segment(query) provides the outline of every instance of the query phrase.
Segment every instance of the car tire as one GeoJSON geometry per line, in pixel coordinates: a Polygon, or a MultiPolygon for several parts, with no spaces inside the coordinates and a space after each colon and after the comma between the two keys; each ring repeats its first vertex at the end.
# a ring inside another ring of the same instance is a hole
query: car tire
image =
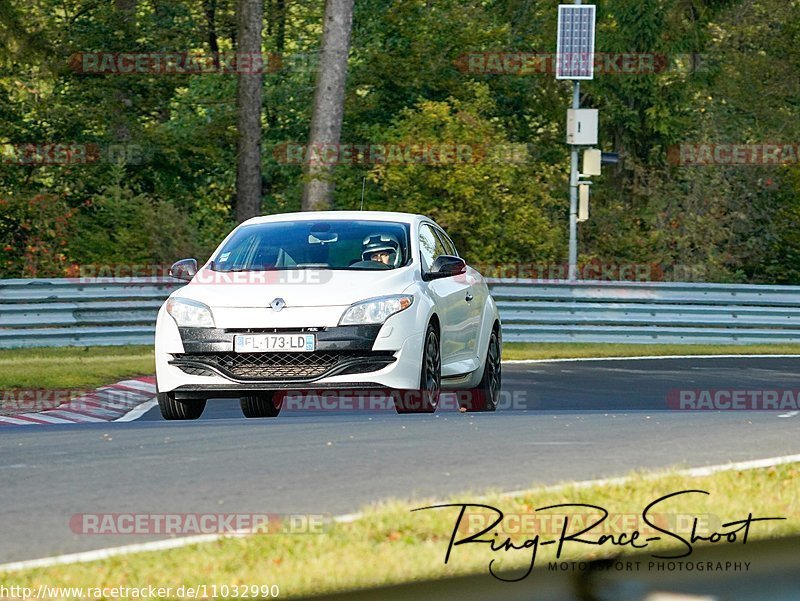
{"type": "Polygon", "coordinates": [[[502,380],[502,371],[500,341],[496,331],[492,331],[487,348],[487,354],[482,378],[478,386],[467,390],[465,395],[459,395],[459,403],[461,410],[469,412],[489,412],[496,411],[499,402],[502,380]]]}
{"type": "Polygon", "coordinates": [[[175,399],[174,394],[158,392],[157,395],[157,400],[162,417],[166,420],[197,420],[202,414],[206,405],[206,399],[195,399],[179,400],[175,399]]]}
{"type": "Polygon", "coordinates": [[[281,404],[276,402],[276,396],[274,392],[268,392],[255,395],[250,395],[240,398],[240,404],[242,412],[245,418],[260,418],[277,417],[281,409],[281,404]]]}
{"type": "Polygon", "coordinates": [[[438,405],[441,388],[441,347],[437,328],[432,323],[428,325],[424,339],[419,388],[414,390],[395,391],[395,407],[397,412],[402,414],[411,413],[434,413],[438,405]]]}

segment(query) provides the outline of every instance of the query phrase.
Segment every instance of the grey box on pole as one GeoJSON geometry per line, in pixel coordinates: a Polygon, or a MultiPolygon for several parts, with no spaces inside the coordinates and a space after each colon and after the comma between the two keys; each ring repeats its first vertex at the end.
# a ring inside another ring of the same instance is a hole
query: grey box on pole
{"type": "Polygon", "coordinates": [[[592,145],[597,144],[598,138],[598,109],[568,109],[567,114],[567,133],[566,138],[567,144],[574,145],[592,145]]]}

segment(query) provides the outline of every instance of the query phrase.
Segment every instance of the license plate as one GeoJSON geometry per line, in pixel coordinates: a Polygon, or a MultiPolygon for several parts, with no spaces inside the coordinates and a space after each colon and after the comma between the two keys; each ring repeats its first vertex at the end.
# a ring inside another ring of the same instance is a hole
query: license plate
{"type": "Polygon", "coordinates": [[[234,338],[234,352],[313,352],[316,347],[314,334],[254,334],[252,335],[236,335],[234,338]]]}

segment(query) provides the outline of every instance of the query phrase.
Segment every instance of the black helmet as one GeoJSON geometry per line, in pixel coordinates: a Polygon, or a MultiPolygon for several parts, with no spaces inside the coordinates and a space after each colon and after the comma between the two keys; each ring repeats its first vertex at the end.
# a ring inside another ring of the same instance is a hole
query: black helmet
{"type": "Polygon", "coordinates": [[[390,257],[390,264],[396,266],[399,258],[398,250],[399,246],[398,242],[391,235],[381,234],[375,234],[366,237],[363,241],[362,246],[362,260],[369,261],[372,254],[383,251],[389,253],[390,257]]]}

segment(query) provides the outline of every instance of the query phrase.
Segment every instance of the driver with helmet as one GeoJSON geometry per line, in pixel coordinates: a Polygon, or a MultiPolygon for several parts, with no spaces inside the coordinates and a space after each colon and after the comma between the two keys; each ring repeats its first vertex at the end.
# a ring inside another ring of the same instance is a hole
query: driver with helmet
{"type": "Polygon", "coordinates": [[[399,244],[392,236],[384,234],[375,234],[365,238],[362,245],[362,260],[379,262],[386,265],[396,267],[399,262],[399,244]]]}

